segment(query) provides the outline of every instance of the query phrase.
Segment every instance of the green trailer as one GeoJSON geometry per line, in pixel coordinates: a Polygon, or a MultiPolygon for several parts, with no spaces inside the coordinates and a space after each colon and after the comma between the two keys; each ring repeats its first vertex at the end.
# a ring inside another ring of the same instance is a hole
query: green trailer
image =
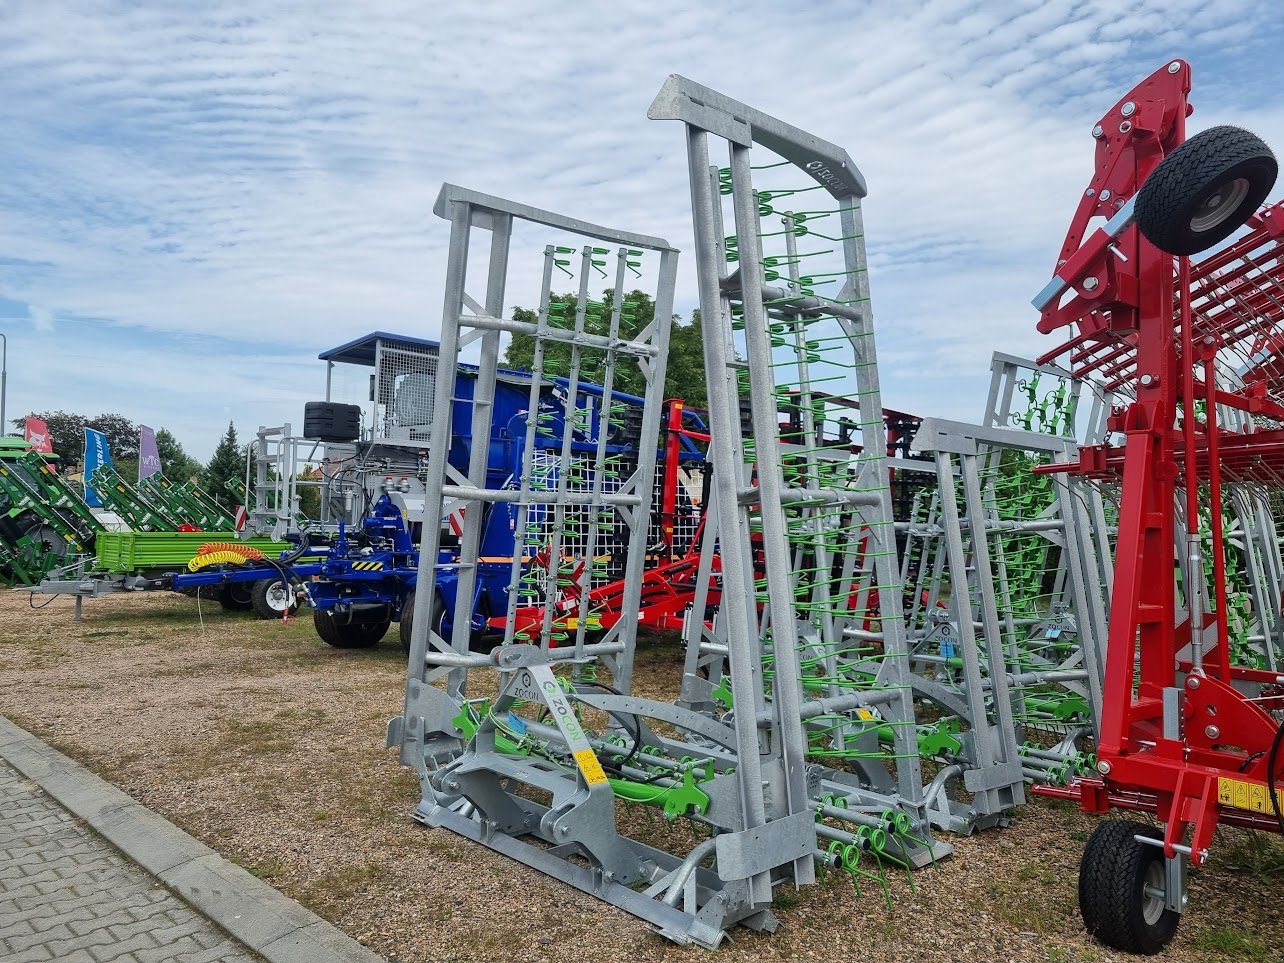
{"type": "Polygon", "coordinates": [[[155,573],[185,570],[189,561],[196,556],[201,546],[209,542],[226,541],[260,549],[270,557],[278,556],[292,547],[289,543],[265,537],[237,538],[235,532],[154,532],[122,531],[100,533],[97,542],[97,559],[96,570],[111,573],[155,573]]]}

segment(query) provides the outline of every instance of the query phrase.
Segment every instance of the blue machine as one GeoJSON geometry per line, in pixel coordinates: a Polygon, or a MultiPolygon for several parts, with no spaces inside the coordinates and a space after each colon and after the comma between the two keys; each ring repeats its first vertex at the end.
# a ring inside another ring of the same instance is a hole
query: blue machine
{"type": "MultiPolygon", "coordinates": [[[[328,644],[344,648],[369,647],[381,640],[394,620],[399,622],[403,645],[407,645],[418,567],[419,523],[409,522],[398,504],[399,483],[390,475],[355,529],[343,524],[316,578],[303,584],[304,594],[313,609],[318,635],[328,644]]],[[[510,503],[488,505],[479,555],[475,596],[464,604],[457,597],[457,577],[450,567],[438,569],[438,587],[443,609],[433,614],[440,631],[448,634],[458,613],[467,612],[476,633],[485,633],[489,618],[506,612],[511,581],[517,509],[510,503]]],[[[523,371],[503,372],[496,387],[491,436],[488,440],[487,487],[515,487],[526,433],[532,375],[523,371]]],[[[607,430],[607,451],[615,455],[637,450],[642,398],[613,391],[611,401],[628,406],[623,417],[603,420],[601,388],[579,384],[579,409],[573,416],[572,451],[595,452],[600,430],[607,430]]],[[[466,472],[475,440],[468,433],[477,368],[461,364],[456,376],[453,423],[462,428],[453,438],[447,461],[456,469],[466,472]]],[[[538,417],[552,429],[551,437],[560,438],[565,420],[569,381],[552,377],[541,384],[538,417]]],[[[446,565],[458,561],[458,539],[445,537],[439,561],[446,565]]]]}

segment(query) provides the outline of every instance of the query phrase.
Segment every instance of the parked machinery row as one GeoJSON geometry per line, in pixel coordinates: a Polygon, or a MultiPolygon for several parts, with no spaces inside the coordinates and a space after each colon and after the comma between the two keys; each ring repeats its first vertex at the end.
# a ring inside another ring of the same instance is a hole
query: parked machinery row
{"type": "MultiPolygon", "coordinates": [[[[907,416],[882,406],[861,209],[865,181],[843,149],[679,76],[666,81],[649,116],[682,123],[688,155],[708,407],[699,414],[663,393],[677,253],[667,242],[446,184],[434,210],[451,225],[440,343],[377,332],[327,352],[327,400],[307,407],[304,431],[261,429],[246,493],[251,529],[293,542],[279,557],[213,546],[167,586],[272,586],[267,615],[309,602],[320,638],[340,647],[375,645],[396,620],[409,659],[403,713],[389,722],[388,741],[420,776],[419,821],[465,836],[646,920],[669,939],[716,948],[734,925],[772,931],[775,887],[812,884],[823,871],[881,884],[887,868],[924,868],[953,851],[945,835],[1000,827],[1032,791],[1155,814],[1165,828],[1106,821],[1086,848],[1079,897],[1089,931],[1112,947],[1152,953],[1169,939],[1187,902],[1186,865],[1204,862],[1217,823],[1284,830],[1283,565],[1273,509],[1281,472],[1279,211],[1254,212],[1275,162],[1251,135],[1212,132],[1182,148],[1190,68],[1176,60],[1137,87],[1097,125],[1098,165],[1039,306],[1042,331],[1069,329],[1066,341],[1036,361],[995,354],[989,395],[977,423],[907,416]],[[640,627],[681,632],[686,656],[671,680],[638,679],[633,661],[640,627]],[[330,400],[336,364],[373,368],[367,407],[330,400]],[[498,362],[504,337],[530,340],[531,371],[505,371],[498,362]],[[1250,219],[1248,236],[1195,264],[1186,257],[1250,219]],[[630,807],[660,810],[672,832],[641,833],[630,807]],[[319,519],[301,520],[302,486],[316,486],[319,519]],[[538,305],[533,315],[504,316],[511,303],[538,305]],[[637,291],[655,305],[654,317],[637,313],[637,291]]],[[[68,545],[88,539],[66,518],[68,545]]]]}
{"type": "MultiPolygon", "coordinates": [[[[865,183],[840,148],[676,76],[658,95],[650,116],[685,124],[708,386],[708,500],[692,552],[649,580],[641,547],[613,584],[592,540],[570,541],[582,519],[605,530],[638,523],[647,448],[634,472],[617,468],[601,431],[583,436],[529,416],[511,491],[487,487],[483,461],[454,466],[446,455],[457,436],[481,437],[492,428],[501,332],[534,339],[537,379],[548,357],[575,399],[588,371],[600,372],[603,404],[611,403],[614,371],[663,377],[663,325],[622,336],[610,311],[595,312],[584,277],[618,259],[646,261],[665,301],[674,254],[668,244],[446,185],[436,211],[452,223],[442,341],[444,364],[469,345],[481,352],[473,403],[435,421],[430,434],[426,516],[462,514],[458,552],[446,553],[437,527],[425,528],[419,566],[434,588],[416,596],[404,713],[389,724],[389,741],[422,777],[418,819],[468,837],[647,920],[670,939],[716,947],[732,925],[771,930],[774,886],[812,883],[819,868],[877,880],[884,866],[926,866],[952,849],[939,834],[1001,826],[1028,789],[1155,811],[1170,827],[1155,849],[1147,829],[1090,846],[1081,889],[1089,929],[1108,944],[1147,951],[1163,943],[1185,901],[1181,856],[1199,861],[1216,820],[1266,828],[1278,773],[1279,546],[1265,494],[1271,441],[1229,410],[1272,417],[1271,300],[1254,292],[1277,282],[1269,211],[1248,241],[1192,276],[1218,337],[1249,341],[1235,384],[1229,365],[1208,364],[1180,416],[1131,424],[1143,380],[1130,378],[1144,341],[1099,312],[1134,297],[1165,310],[1180,297],[1148,293],[1145,271],[1157,260],[1119,217],[1075,255],[1075,230],[1051,300],[1081,326],[1075,341],[1035,363],[997,354],[987,407],[977,425],[927,418],[893,454],[881,405],[860,211],[865,183]],[[1173,423],[1197,440],[1187,466],[1216,463],[1217,423],[1236,426],[1244,453],[1221,489],[1176,507],[1175,474],[1149,461],[1144,481],[1171,487],[1139,504],[1135,481],[1116,473],[1117,440],[1173,423]],[[1137,601],[1136,567],[1123,583],[1124,546],[1137,539],[1160,559],[1145,585],[1196,604],[1205,636],[1172,627],[1163,659],[1142,649],[1141,678],[1177,657],[1178,681],[1134,695],[1123,749],[1116,736],[1133,669],[1132,630],[1174,607],[1137,601]],[[504,639],[493,649],[460,620],[442,621],[445,576],[475,588],[483,560],[484,506],[510,505],[516,538],[505,613],[488,618],[504,639]],[[681,626],[687,650],[674,701],[638,689],[633,663],[637,625],[681,626]],[[549,272],[579,251],[581,291],[573,313],[549,310],[549,272]],[[537,323],[503,318],[507,281],[545,277],[537,323]],[[693,830],[640,839],[621,807],[656,807],[693,830]],[[1103,848],[1117,862],[1139,847],[1158,854],[1159,874],[1100,870],[1103,848]],[[1104,782],[1127,755],[1124,772],[1177,774],[1177,790],[1104,782]],[[574,244],[518,245],[532,227],[577,237],[574,244]],[[1218,722],[1192,718],[1201,688],[1217,691],[1218,722]],[[1184,518],[1183,555],[1163,518],[1184,518]],[[726,146],[727,166],[710,165],[712,141],[726,146]],[[1140,262],[1142,287],[1118,280],[1140,262]],[[1162,739],[1181,749],[1150,761],[1162,739]]],[[[1189,77],[1179,61],[1133,93],[1128,151],[1155,160],[1181,139],[1153,88],[1189,77]]],[[[1088,197],[1135,192],[1150,164],[1118,177],[1119,150],[1109,149],[1088,197]]],[[[640,404],[648,438],[663,417],[659,397],[649,390],[640,404]]],[[[1212,190],[1195,222],[1230,204],[1212,190]]],[[[1182,377],[1164,368],[1156,378],[1180,386],[1182,377]]]]}

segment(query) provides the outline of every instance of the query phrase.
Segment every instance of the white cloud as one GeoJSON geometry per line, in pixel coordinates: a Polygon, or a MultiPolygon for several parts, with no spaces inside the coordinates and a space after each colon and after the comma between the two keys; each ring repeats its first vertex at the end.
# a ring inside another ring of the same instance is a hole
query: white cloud
{"type": "MultiPolygon", "coordinates": [[[[8,4],[0,20],[0,296],[34,304],[32,342],[98,368],[92,384],[54,363],[11,373],[9,406],[115,409],[150,423],[183,418],[179,436],[205,455],[226,425],[187,370],[209,371],[230,384],[220,401],[245,428],[297,419],[324,376],[315,352],[377,327],[430,336],[438,332],[447,227],[430,213],[439,185],[446,180],[618,227],[664,236],[691,252],[686,166],[679,127],[646,121],[645,108],[668,72],[683,73],[844,146],[863,169],[871,188],[866,213],[886,399],[894,407],[979,413],[991,349],[1040,351],[1028,298],[1045,282],[1079,193],[1092,172],[1091,124],[1135,83],[1173,54],[1189,54],[1195,68],[1196,125],[1237,122],[1284,146],[1284,93],[1241,62],[1279,39],[1278,15],[1271,2],[1069,2],[888,4],[677,2],[560,5],[376,2],[355,5],[252,2],[135,5],[100,2],[8,4]],[[40,324],[68,316],[97,318],[121,332],[154,331],[170,356],[130,352],[123,337],[65,345],[40,324]],[[135,411],[139,367],[164,373],[168,412],[135,411]],[[262,346],[262,351],[216,359],[209,342],[181,340],[202,333],[262,346]]],[[[690,253],[680,275],[679,305],[695,303],[690,253]]]]}

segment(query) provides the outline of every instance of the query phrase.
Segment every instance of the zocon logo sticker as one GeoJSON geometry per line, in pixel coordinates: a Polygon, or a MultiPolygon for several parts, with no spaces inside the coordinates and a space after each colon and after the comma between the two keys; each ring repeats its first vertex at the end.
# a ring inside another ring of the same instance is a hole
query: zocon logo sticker
{"type": "Polygon", "coordinates": [[[846,186],[845,179],[842,174],[831,169],[825,162],[818,160],[813,160],[804,165],[806,170],[814,177],[826,185],[837,188],[842,188],[846,186]]]}
{"type": "Polygon", "coordinates": [[[545,681],[543,685],[547,698],[546,700],[554,713],[555,720],[570,743],[584,738],[583,732],[569,705],[555,681],[545,681]]]}

